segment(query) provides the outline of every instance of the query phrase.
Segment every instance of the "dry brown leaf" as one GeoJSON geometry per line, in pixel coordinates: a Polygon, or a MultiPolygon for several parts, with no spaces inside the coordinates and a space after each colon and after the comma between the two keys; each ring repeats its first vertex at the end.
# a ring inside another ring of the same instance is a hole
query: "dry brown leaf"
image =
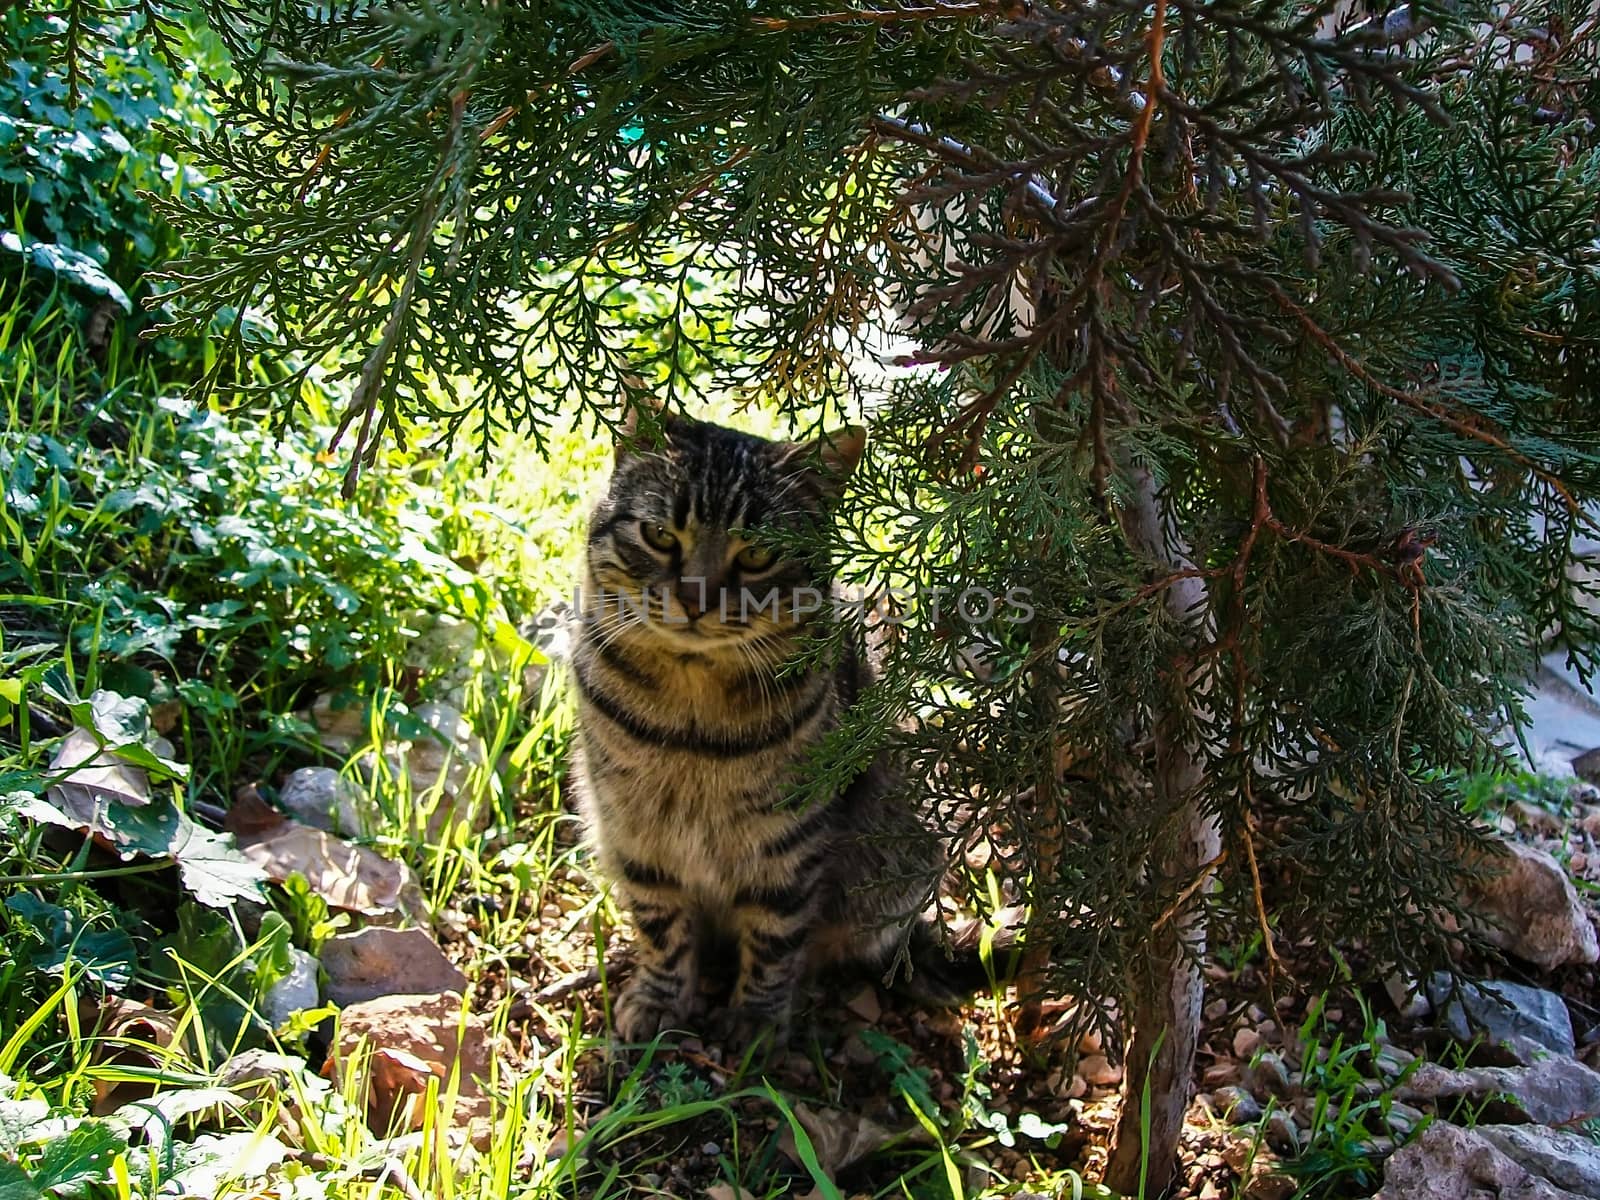
{"type": "MultiPolygon", "coordinates": [[[[172,1046],[177,1037],[178,1027],[172,1015],[135,1001],[109,995],[100,1000],[85,997],[79,1001],[79,1020],[86,1037],[92,1040],[91,1062],[96,1065],[120,1065],[154,1069],[164,1065],[160,1051],[172,1046]]],[[[95,1077],[93,1084],[95,1098],[92,1109],[93,1116],[103,1116],[134,1100],[144,1099],[154,1094],[156,1084],[133,1080],[113,1081],[95,1077]]]]}
{"type": "Polygon", "coordinates": [[[77,726],[59,743],[48,770],[63,777],[47,788],[47,797],[64,812],[88,827],[94,827],[96,816],[107,802],[133,806],[150,804],[150,791],[147,771],[119,759],[112,750],[103,746],[95,733],[77,726]]]}
{"type": "Polygon", "coordinates": [[[288,820],[279,832],[244,847],[241,853],[274,883],[282,883],[297,872],[305,877],[311,889],[335,907],[371,916],[397,911],[415,913],[417,906],[411,895],[420,891],[408,867],[367,849],[288,820]]]}
{"type": "MultiPolygon", "coordinates": [[[[904,1134],[893,1131],[859,1114],[831,1108],[815,1109],[803,1103],[793,1105],[795,1116],[810,1138],[819,1166],[831,1178],[904,1134]]],[[[779,1149],[797,1163],[801,1162],[792,1129],[785,1128],[779,1142],[779,1149]]]]}
{"type": "Polygon", "coordinates": [[[254,783],[241,785],[235,792],[233,803],[223,818],[222,827],[225,831],[234,834],[237,844],[242,847],[282,832],[289,819],[261,797],[254,783]]]}

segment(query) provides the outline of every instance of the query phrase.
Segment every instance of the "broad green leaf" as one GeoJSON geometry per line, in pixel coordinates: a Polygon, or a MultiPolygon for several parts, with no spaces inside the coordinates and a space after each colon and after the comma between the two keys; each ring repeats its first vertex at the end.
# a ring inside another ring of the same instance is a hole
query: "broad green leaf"
{"type": "Polygon", "coordinates": [[[24,1170],[14,1163],[0,1158],[0,1200],[43,1200],[44,1195],[24,1170]]]}
{"type": "Polygon", "coordinates": [[[137,965],[137,950],[132,938],[122,929],[93,930],[86,927],[77,915],[65,908],[42,901],[29,892],[19,892],[6,899],[6,907],[27,922],[45,941],[44,948],[32,954],[29,961],[35,970],[54,975],[62,974],[70,962],[110,991],[120,991],[130,982],[137,965]]]}
{"type": "Polygon", "coordinates": [[[50,1141],[33,1168],[33,1182],[44,1191],[68,1192],[78,1185],[105,1179],[116,1154],[126,1147],[126,1140],[104,1122],[94,1121],[81,1124],[65,1137],[50,1141]]]}
{"type": "Polygon", "coordinates": [[[16,232],[0,233],[0,248],[18,256],[33,266],[53,273],[111,300],[128,313],[132,313],[132,301],[122,287],[108,275],[100,264],[86,254],[62,245],[22,238],[16,232]]]}

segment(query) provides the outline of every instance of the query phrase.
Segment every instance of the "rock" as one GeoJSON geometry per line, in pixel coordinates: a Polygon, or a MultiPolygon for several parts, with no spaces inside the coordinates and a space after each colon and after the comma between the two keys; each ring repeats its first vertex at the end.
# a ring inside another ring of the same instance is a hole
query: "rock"
{"type": "Polygon", "coordinates": [[[1287,1099],[1292,1091],[1288,1070],[1279,1054],[1269,1051],[1261,1054],[1245,1071],[1245,1085],[1254,1097],[1263,1103],[1272,1098],[1287,1099]]]}
{"type": "Polygon", "coordinates": [[[368,720],[365,705],[360,701],[325,693],[316,697],[312,704],[311,718],[318,731],[319,740],[325,748],[336,755],[347,756],[351,750],[369,740],[368,720]]]}
{"type": "Polygon", "coordinates": [[[317,1118],[307,1116],[306,1108],[319,1106],[331,1090],[330,1084],[312,1073],[303,1059],[262,1049],[250,1049],[228,1059],[218,1067],[216,1085],[228,1089],[247,1102],[261,1101],[265,1111],[297,1141],[305,1141],[307,1125],[317,1118]]]}
{"type": "Polygon", "coordinates": [[[1600,1197],[1600,1144],[1575,1132],[1521,1125],[1478,1126],[1475,1131],[1503,1153],[1534,1173],[1567,1190],[1586,1197],[1600,1197]]]}
{"type": "Polygon", "coordinates": [[[1565,823],[1561,817],[1542,806],[1526,800],[1517,800],[1511,805],[1512,812],[1517,822],[1521,827],[1541,836],[1551,837],[1560,835],[1565,830],[1565,823]]]}
{"type": "Polygon", "coordinates": [[[882,1008],[875,985],[867,984],[846,1003],[846,1008],[855,1016],[871,1025],[876,1025],[882,1014],[882,1008]]]}
{"type": "Polygon", "coordinates": [[[323,1072],[364,1100],[368,1127],[378,1135],[421,1128],[425,1114],[422,1107],[430,1079],[437,1079],[441,1123],[459,1125],[489,1112],[490,1101],[482,1085],[490,1076],[491,1061],[487,1030],[480,1016],[463,1010],[462,996],[452,992],[429,995],[392,995],[351,1005],[340,1014],[336,1044],[323,1072]],[[352,1080],[349,1072],[360,1071],[365,1061],[365,1071],[352,1080]],[[453,1089],[454,1104],[445,1104],[453,1089]]]}
{"type": "Polygon", "coordinates": [[[1236,1086],[1227,1086],[1218,1089],[1213,1095],[1214,1108],[1231,1123],[1237,1125],[1248,1125],[1253,1124],[1260,1119],[1263,1111],[1260,1104],[1248,1091],[1236,1086]]]}
{"type": "Polygon", "coordinates": [[[1397,1150],[1386,1162],[1384,1186],[1372,1200],[1583,1200],[1579,1196],[1533,1173],[1496,1147],[1478,1132],[1435,1121],[1411,1144],[1397,1150]]]}
{"type": "Polygon", "coordinates": [[[403,621],[406,630],[413,634],[405,650],[404,665],[426,679],[426,689],[429,694],[442,697],[455,706],[464,705],[470,684],[488,665],[487,656],[480,647],[479,625],[456,616],[419,609],[405,614],[403,621]]]}
{"type": "Polygon", "coordinates": [[[298,1012],[316,1008],[319,1003],[318,962],[315,956],[297,947],[291,947],[289,952],[293,964],[288,974],[268,988],[262,998],[262,1013],[274,1029],[280,1027],[298,1012]]]}
{"type": "Polygon", "coordinates": [[[1088,1085],[1098,1087],[1111,1086],[1121,1082],[1123,1073],[1121,1068],[1110,1063],[1105,1055],[1085,1055],[1078,1064],[1078,1073],[1088,1085]]]}
{"type": "Polygon", "coordinates": [[[1385,1119],[1389,1129],[1395,1134],[1403,1137],[1422,1123],[1426,1115],[1421,1111],[1409,1105],[1397,1101],[1391,1103],[1385,1119]]]}
{"type": "Polygon", "coordinates": [[[1571,1017],[1562,998],[1553,992],[1506,981],[1462,982],[1457,995],[1451,996],[1451,976],[1438,972],[1428,983],[1429,997],[1445,1029],[1458,1041],[1470,1041],[1480,1035],[1493,1044],[1517,1037],[1531,1039],[1559,1055],[1572,1057],[1576,1049],[1571,1017]]]}
{"type": "Polygon", "coordinates": [[[1431,1008],[1419,980],[1414,977],[1395,973],[1384,979],[1384,989],[1402,1020],[1417,1021],[1429,1015],[1431,1008]]]}
{"type": "Polygon", "coordinates": [[[360,836],[371,832],[374,822],[371,802],[365,790],[333,768],[325,767],[309,767],[296,770],[287,777],[279,792],[279,801],[294,819],[309,827],[338,834],[360,836]]]}
{"type": "Polygon", "coordinates": [[[1291,1114],[1285,1109],[1275,1108],[1267,1116],[1264,1131],[1265,1140],[1272,1149],[1285,1156],[1293,1156],[1299,1152],[1299,1133],[1291,1114]]]}
{"type": "Polygon", "coordinates": [[[1393,1078],[1399,1076],[1416,1059],[1415,1055],[1390,1043],[1380,1041],[1372,1058],[1374,1068],[1383,1078],[1393,1078]]]}
{"type": "Polygon", "coordinates": [[[449,825],[468,821],[475,832],[486,827],[492,814],[492,804],[481,803],[492,786],[492,775],[477,789],[472,788],[474,773],[485,770],[486,747],[459,709],[443,702],[431,701],[418,705],[410,714],[428,730],[411,741],[406,751],[406,769],[413,796],[424,805],[426,836],[436,841],[449,825]]]}
{"type": "Polygon", "coordinates": [[[1299,1187],[1299,1182],[1295,1177],[1273,1170],[1262,1170],[1254,1173],[1240,1193],[1242,1200],[1288,1200],[1295,1195],[1299,1187]]]}
{"type": "Polygon", "coordinates": [[[1479,863],[1491,873],[1468,884],[1462,897],[1467,907],[1486,918],[1486,937],[1505,951],[1549,971],[1565,964],[1592,964],[1600,960],[1600,940],[1572,885],[1561,866],[1545,852],[1517,843],[1502,843],[1505,853],[1479,863]]]}
{"type": "Polygon", "coordinates": [[[1407,1103],[1436,1101],[1443,1098],[1462,1097],[1506,1103],[1539,1124],[1565,1125],[1600,1117],[1600,1073],[1573,1059],[1554,1056],[1532,1067],[1485,1067],[1452,1069],[1428,1062],[1419,1067],[1405,1084],[1395,1090],[1395,1098],[1407,1103]]]}
{"type": "Polygon", "coordinates": [[[1600,783],[1600,748],[1594,748],[1584,752],[1571,760],[1571,769],[1577,777],[1591,784],[1600,783]]]}
{"type": "Polygon", "coordinates": [[[353,933],[334,936],[323,945],[322,964],[328,978],[328,1000],[342,1007],[393,994],[465,992],[469,981],[445,956],[428,932],[417,928],[404,930],[370,927],[353,933]]]}
{"type": "Polygon", "coordinates": [[[1232,1040],[1232,1047],[1234,1055],[1241,1060],[1250,1060],[1260,1047],[1262,1040],[1261,1034],[1256,1030],[1247,1026],[1236,1030],[1232,1040]]]}

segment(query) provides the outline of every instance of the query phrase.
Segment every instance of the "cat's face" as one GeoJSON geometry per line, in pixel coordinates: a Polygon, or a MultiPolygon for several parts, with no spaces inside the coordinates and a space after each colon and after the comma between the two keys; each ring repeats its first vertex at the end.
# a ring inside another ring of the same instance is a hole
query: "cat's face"
{"type": "Polygon", "coordinates": [[[683,652],[707,653],[780,634],[807,620],[825,602],[826,584],[811,567],[770,537],[773,530],[800,530],[824,520],[828,502],[861,453],[864,434],[854,428],[813,445],[775,442],[704,422],[673,417],[663,421],[664,443],[623,439],[608,493],[592,514],[588,545],[588,593],[582,598],[587,612],[610,627],[646,630],[683,652]]]}

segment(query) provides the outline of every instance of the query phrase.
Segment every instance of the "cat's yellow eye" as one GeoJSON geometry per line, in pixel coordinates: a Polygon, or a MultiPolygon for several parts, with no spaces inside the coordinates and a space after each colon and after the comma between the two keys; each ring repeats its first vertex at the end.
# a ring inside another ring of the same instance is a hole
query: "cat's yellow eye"
{"type": "Polygon", "coordinates": [[[662,524],[647,521],[640,524],[640,535],[647,545],[658,551],[665,553],[675,550],[678,545],[678,537],[662,524]]]}
{"type": "Polygon", "coordinates": [[[738,567],[747,571],[761,571],[772,565],[776,557],[775,552],[766,547],[752,544],[744,547],[737,555],[735,561],[738,567]]]}

